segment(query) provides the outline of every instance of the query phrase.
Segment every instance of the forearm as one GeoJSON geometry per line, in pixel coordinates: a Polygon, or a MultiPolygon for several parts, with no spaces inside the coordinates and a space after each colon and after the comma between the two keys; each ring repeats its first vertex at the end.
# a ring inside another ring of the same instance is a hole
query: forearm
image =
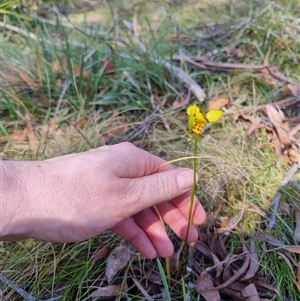
{"type": "MultiPolygon", "coordinates": [[[[39,162],[25,162],[1,161],[1,176],[0,199],[0,240],[17,240],[30,237],[30,230],[27,225],[26,221],[31,210],[30,203],[29,190],[34,191],[30,186],[38,185],[36,182],[31,183],[32,173],[35,172],[39,172],[39,162]]],[[[40,172],[40,177],[43,177],[40,172]]]]}

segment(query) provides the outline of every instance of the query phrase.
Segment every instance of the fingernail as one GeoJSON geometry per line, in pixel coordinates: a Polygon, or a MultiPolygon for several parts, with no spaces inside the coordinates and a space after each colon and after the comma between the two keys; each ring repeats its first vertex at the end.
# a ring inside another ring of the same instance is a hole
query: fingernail
{"type": "Polygon", "coordinates": [[[193,185],[194,178],[194,174],[193,170],[188,169],[184,169],[186,170],[183,170],[178,174],[176,179],[177,181],[178,188],[181,190],[186,190],[192,187],[193,185]]]}

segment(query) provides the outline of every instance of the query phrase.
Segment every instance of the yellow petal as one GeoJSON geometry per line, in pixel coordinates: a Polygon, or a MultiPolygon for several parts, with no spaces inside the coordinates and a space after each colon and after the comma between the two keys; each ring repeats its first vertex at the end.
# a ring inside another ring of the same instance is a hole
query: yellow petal
{"type": "Polygon", "coordinates": [[[219,120],[222,115],[222,111],[220,110],[210,110],[212,111],[208,111],[206,114],[206,119],[210,122],[215,122],[219,120]]]}
{"type": "Polygon", "coordinates": [[[201,113],[200,112],[199,106],[198,108],[195,104],[190,106],[187,109],[187,115],[192,116],[195,118],[196,118],[197,114],[201,113]]]}

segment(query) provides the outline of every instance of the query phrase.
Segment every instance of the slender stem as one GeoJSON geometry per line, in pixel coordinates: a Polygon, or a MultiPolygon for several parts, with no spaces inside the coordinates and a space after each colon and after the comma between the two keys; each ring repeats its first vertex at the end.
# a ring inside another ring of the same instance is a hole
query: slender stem
{"type": "Polygon", "coordinates": [[[199,138],[199,134],[196,134],[194,138],[194,146],[193,165],[194,176],[193,179],[193,185],[191,191],[190,203],[188,219],[188,224],[185,238],[185,242],[181,257],[177,269],[176,278],[178,280],[181,269],[183,261],[183,257],[184,258],[187,251],[188,240],[188,236],[190,228],[192,221],[192,215],[193,211],[194,199],[196,191],[197,183],[197,149],[199,138]]]}
{"type": "Polygon", "coordinates": [[[188,225],[186,233],[185,242],[187,245],[188,235],[192,220],[193,207],[197,184],[197,148],[199,139],[199,135],[195,135],[194,140],[194,152],[193,157],[194,155],[193,162],[193,167],[194,173],[193,184],[191,192],[190,203],[189,213],[188,220],[188,225]]]}

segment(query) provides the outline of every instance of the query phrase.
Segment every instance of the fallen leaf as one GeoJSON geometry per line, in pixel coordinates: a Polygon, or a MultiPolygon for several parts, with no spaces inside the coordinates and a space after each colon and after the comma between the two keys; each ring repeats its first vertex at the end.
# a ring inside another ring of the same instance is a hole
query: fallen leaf
{"type": "Polygon", "coordinates": [[[252,238],[251,238],[249,251],[250,259],[250,263],[247,271],[245,275],[241,280],[244,281],[253,278],[256,274],[258,270],[259,266],[259,260],[258,255],[256,251],[254,239],[252,238]]]}
{"type": "Polygon", "coordinates": [[[295,253],[300,254],[300,246],[295,246],[291,247],[287,247],[283,248],[283,249],[292,253],[295,253]]]}
{"type": "Polygon", "coordinates": [[[92,259],[93,262],[97,262],[96,261],[107,257],[107,256],[111,250],[112,249],[108,246],[103,246],[105,247],[100,248],[100,250],[98,250],[93,254],[92,259]]]}
{"type": "Polygon", "coordinates": [[[260,297],[259,296],[256,288],[254,284],[252,282],[251,284],[244,288],[241,293],[243,297],[247,298],[244,300],[246,301],[260,301],[260,297]]]}
{"type": "Polygon", "coordinates": [[[259,128],[260,128],[261,123],[262,119],[259,117],[255,117],[248,115],[241,115],[240,117],[244,119],[245,120],[250,121],[251,123],[250,127],[247,129],[245,134],[248,139],[252,134],[253,133],[259,128]]]}
{"type": "Polygon", "coordinates": [[[109,73],[109,74],[113,75],[115,71],[114,70],[115,68],[112,62],[106,58],[105,58],[102,63],[103,63],[103,67],[104,71],[105,74],[109,73]]]}
{"type": "MultiPolygon", "coordinates": [[[[234,282],[245,273],[248,268],[250,261],[250,255],[248,254],[246,254],[242,257],[246,257],[246,259],[243,259],[243,265],[228,279],[223,283],[216,287],[217,291],[218,290],[222,289],[228,286],[234,282]]],[[[230,265],[230,262],[227,264],[230,265]]]]}
{"type": "Polygon", "coordinates": [[[289,136],[287,131],[284,129],[283,124],[284,116],[283,112],[279,109],[276,108],[272,105],[266,105],[266,111],[269,118],[271,122],[275,128],[279,139],[282,144],[287,146],[292,144],[292,142],[289,136]]]}
{"type": "Polygon", "coordinates": [[[101,287],[96,290],[89,296],[90,298],[99,297],[113,297],[119,295],[122,291],[122,284],[118,284],[120,285],[110,285],[105,287],[101,287]]]}
{"type": "Polygon", "coordinates": [[[216,97],[208,101],[208,108],[207,106],[208,111],[213,110],[219,110],[230,102],[230,98],[228,97],[224,97],[218,98],[220,97],[216,97]]]}
{"type": "Polygon", "coordinates": [[[211,277],[207,272],[203,272],[198,278],[195,285],[196,291],[208,301],[221,301],[221,299],[219,291],[215,289],[211,277]]]}
{"type": "Polygon", "coordinates": [[[132,253],[132,251],[130,247],[126,245],[124,245],[114,249],[110,254],[107,260],[106,267],[106,277],[109,283],[113,280],[114,276],[122,269],[126,266],[131,257],[132,253]]]}
{"type": "Polygon", "coordinates": [[[296,98],[300,100],[300,84],[297,85],[293,84],[288,84],[287,86],[290,91],[296,98]]]}

